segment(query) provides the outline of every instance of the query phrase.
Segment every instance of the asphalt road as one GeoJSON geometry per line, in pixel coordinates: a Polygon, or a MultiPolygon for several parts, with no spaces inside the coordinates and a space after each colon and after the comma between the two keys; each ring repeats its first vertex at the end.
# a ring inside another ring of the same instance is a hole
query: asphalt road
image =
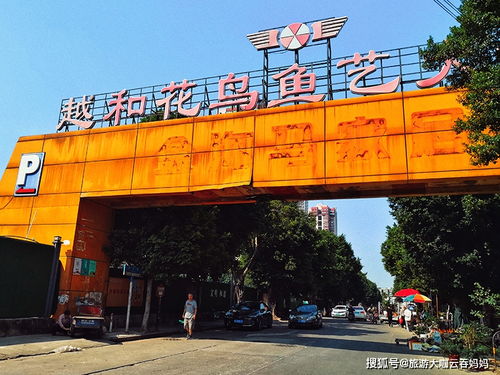
{"type": "Polygon", "coordinates": [[[406,332],[399,328],[390,328],[386,325],[374,325],[363,322],[350,323],[343,319],[335,320],[326,318],[322,330],[288,329],[286,324],[279,324],[270,329],[259,331],[233,331],[217,330],[198,333],[192,341],[180,336],[133,341],[117,344],[91,347],[82,351],[20,358],[0,362],[0,374],[12,375],[91,374],[119,375],[190,374],[354,374],[370,373],[399,374],[457,374],[459,370],[441,369],[393,369],[390,363],[387,369],[367,369],[367,358],[373,364],[378,360],[383,367],[386,358],[399,365],[405,361],[427,364],[426,360],[438,362],[442,357],[421,352],[409,351],[406,346],[394,344],[395,337],[407,338],[406,332]]]}

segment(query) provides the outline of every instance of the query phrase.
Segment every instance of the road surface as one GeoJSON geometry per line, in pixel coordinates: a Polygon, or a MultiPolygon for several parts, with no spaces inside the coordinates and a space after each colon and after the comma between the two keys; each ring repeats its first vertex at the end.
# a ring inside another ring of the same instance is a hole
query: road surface
{"type": "Polygon", "coordinates": [[[343,319],[335,320],[325,318],[323,329],[288,329],[285,323],[277,324],[272,328],[259,331],[237,331],[215,330],[197,333],[192,341],[180,336],[140,340],[109,345],[97,345],[78,352],[43,355],[0,361],[0,374],[12,375],[91,374],[117,375],[192,374],[358,374],[369,373],[392,374],[457,374],[460,370],[438,369],[438,361],[444,359],[440,356],[421,352],[411,351],[405,346],[393,343],[396,337],[407,338],[406,332],[400,328],[391,328],[386,325],[374,325],[364,322],[350,323],[343,319]],[[402,369],[401,365],[430,367],[434,360],[434,369],[402,369]],[[366,369],[370,362],[372,366],[388,366],[388,369],[366,369]],[[399,368],[392,368],[397,364],[399,368]]]}

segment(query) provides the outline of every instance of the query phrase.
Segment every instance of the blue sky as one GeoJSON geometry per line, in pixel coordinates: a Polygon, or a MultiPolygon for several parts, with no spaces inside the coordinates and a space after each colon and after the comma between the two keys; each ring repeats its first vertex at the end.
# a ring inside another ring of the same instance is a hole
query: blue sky
{"type": "MultiPolygon", "coordinates": [[[[262,57],[245,38],[247,34],[263,29],[336,16],[348,16],[349,20],[333,44],[333,56],[342,56],[362,52],[423,44],[431,34],[436,40],[443,40],[454,20],[431,0],[413,1],[390,0],[262,1],[142,1],[36,1],[2,1],[0,16],[0,44],[1,48],[0,71],[0,172],[4,169],[19,136],[52,133],[57,123],[60,101],[64,98],[170,82],[261,68],[262,57]]],[[[385,226],[392,222],[385,198],[322,202],[339,208],[339,229],[353,245],[356,255],[360,257],[370,278],[381,286],[390,286],[392,281],[380,262],[379,247],[385,236],[385,226]]]]}

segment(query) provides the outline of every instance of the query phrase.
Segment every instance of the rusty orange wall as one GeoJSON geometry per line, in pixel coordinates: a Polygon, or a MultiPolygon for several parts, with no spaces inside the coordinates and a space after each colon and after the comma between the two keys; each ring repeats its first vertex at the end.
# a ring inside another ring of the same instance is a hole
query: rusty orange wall
{"type": "Polygon", "coordinates": [[[500,167],[472,167],[463,149],[464,135],[457,136],[452,129],[454,120],[465,113],[456,100],[456,93],[439,88],[284,107],[228,114],[26,137],[19,139],[0,184],[0,234],[33,238],[42,243],[51,243],[55,234],[71,241],[70,246],[62,246],[61,261],[65,270],[59,290],[69,295],[71,300],[89,291],[106,293],[107,261],[102,248],[112,224],[112,209],[103,205],[84,198],[121,197],[133,200],[135,196],[192,192],[248,185],[262,189],[274,187],[323,187],[327,191],[355,184],[368,189],[376,184],[405,184],[432,181],[446,184],[448,180],[500,176],[500,167]],[[21,153],[42,152],[46,153],[38,197],[12,197],[21,153]],[[98,261],[98,277],[72,276],[72,267],[75,256],[98,261]]]}

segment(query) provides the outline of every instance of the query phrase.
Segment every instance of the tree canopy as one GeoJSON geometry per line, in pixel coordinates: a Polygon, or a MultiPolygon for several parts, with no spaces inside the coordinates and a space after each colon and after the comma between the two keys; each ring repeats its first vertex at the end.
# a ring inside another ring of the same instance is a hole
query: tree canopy
{"type": "Polygon", "coordinates": [[[403,198],[389,198],[391,212],[397,223],[387,229],[387,239],[382,245],[381,251],[386,270],[395,277],[395,288],[415,288],[425,292],[436,289],[441,297],[449,303],[455,302],[467,306],[470,302],[470,296],[475,288],[474,283],[478,283],[483,287],[498,293],[500,282],[500,274],[498,270],[500,266],[500,194],[490,195],[442,196],[403,198]]]}
{"type": "Polygon", "coordinates": [[[241,298],[246,279],[281,308],[294,298],[320,300],[325,304],[350,301],[374,303],[380,298],[377,287],[361,272],[362,265],[344,236],[337,236],[329,232],[316,230],[312,219],[293,202],[270,201],[264,200],[255,204],[208,206],[152,208],[117,212],[117,224],[110,237],[110,246],[106,249],[114,266],[124,261],[139,266],[148,277],[164,281],[181,276],[200,281],[208,279],[217,280],[224,274],[232,276],[237,299],[241,298]]]}
{"type": "Polygon", "coordinates": [[[452,89],[466,89],[460,96],[459,100],[470,112],[465,118],[456,120],[455,129],[457,133],[466,132],[468,136],[468,143],[465,150],[471,155],[471,162],[476,165],[486,165],[496,162],[500,157],[500,68],[499,64],[500,52],[500,7],[497,0],[463,0],[457,20],[459,25],[450,28],[450,33],[442,43],[435,43],[431,36],[428,42],[426,50],[422,52],[426,68],[440,69],[448,58],[460,63],[447,78],[449,84],[452,89]]]}
{"type": "Polygon", "coordinates": [[[225,272],[230,260],[222,250],[222,242],[216,227],[217,207],[197,206],[188,208],[178,207],[127,210],[118,214],[116,226],[110,237],[110,245],[106,250],[112,261],[112,265],[118,265],[123,261],[140,267],[144,274],[155,279],[168,279],[181,274],[186,276],[195,281],[203,280],[210,276],[216,278],[225,272]]]}

